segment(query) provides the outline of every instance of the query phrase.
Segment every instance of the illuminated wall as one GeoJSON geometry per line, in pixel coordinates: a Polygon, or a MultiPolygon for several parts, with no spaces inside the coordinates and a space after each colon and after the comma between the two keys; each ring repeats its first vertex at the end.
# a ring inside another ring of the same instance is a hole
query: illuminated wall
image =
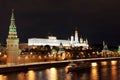
{"type": "Polygon", "coordinates": [[[48,39],[40,38],[29,38],[28,41],[28,46],[34,46],[32,45],[38,46],[42,46],[40,45],[46,46],[44,45],[56,46],[60,46],[60,44],[61,42],[63,46],[71,46],[72,45],[80,47],[78,46],[84,46],[82,47],[88,48],[89,45],[86,43],[76,43],[75,40],[72,44],[70,40],[59,40],[56,38],[51,38],[49,37],[48,39]]]}

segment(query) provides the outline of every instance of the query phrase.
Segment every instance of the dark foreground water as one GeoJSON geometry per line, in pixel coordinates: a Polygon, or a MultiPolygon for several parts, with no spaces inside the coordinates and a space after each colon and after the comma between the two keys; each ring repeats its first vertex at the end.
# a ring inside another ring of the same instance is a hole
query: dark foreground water
{"type": "Polygon", "coordinates": [[[76,72],[66,73],[67,67],[67,66],[59,68],[56,68],[54,67],[43,70],[35,71],[34,70],[30,70],[26,72],[16,72],[12,73],[0,74],[0,80],[120,80],[120,69],[119,62],[117,61],[104,61],[100,62],[97,62],[91,63],[92,68],[89,70],[82,71],[76,72]]]}

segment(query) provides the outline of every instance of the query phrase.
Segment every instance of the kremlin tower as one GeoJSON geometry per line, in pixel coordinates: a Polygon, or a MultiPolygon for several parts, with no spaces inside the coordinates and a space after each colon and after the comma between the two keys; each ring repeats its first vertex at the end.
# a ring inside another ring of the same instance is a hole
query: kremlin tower
{"type": "Polygon", "coordinates": [[[79,42],[78,39],[78,32],[76,28],[75,33],[75,42],[78,43],[79,42]]]}
{"type": "Polygon", "coordinates": [[[9,32],[8,37],[6,41],[7,43],[7,56],[8,54],[7,60],[7,64],[11,65],[9,64],[13,65],[11,64],[17,64],[18,62],[18,57],[19,43],[19,38],[17,37],[17,33],[15,24],[14,11],[12,8],[11,23],[10,21],[9,32]]]}

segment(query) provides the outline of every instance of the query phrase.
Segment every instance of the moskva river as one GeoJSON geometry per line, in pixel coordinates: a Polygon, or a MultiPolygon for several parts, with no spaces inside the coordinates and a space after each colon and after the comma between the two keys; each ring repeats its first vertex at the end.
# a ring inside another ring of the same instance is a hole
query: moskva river
{"type": "Polygon", "coordinates": [[[42,70],[37,70],[39,71],[34,70],[30,70],[25,72],[18,72],[10,73],[0,74],[0,80],[120,80],[120,67],[119,63],[120,65],[119,61],[103,61],[99,62],[92,62],[91,65],[91,69],[89,70],[83,70],[76,72],[72,72],[66,73],[67,69],[67,66],[63,67],[58,67],[60,68],[53,67],[42,70]]]}

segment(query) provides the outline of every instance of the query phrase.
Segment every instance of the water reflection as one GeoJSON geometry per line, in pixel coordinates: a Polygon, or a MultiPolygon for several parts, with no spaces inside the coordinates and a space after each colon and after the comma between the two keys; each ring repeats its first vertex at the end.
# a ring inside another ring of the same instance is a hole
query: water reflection
{"type": "Polygon", "coordinates": [[[111,61],[111,65],[117,65],[117,61],[113,60],[111,61]]]}
{"type": "Polygon", "coordinates": [[[117,66],[111,66],[111,80],[117,80],[118,75],[117,74],[117,66]]]}
{"type": "Polygon", "coordinates": [[[29,70],[26,75],[27,80],[36,80],[36,75],[35,71],[31,70],[29,70]]]}
{"type": "Polygon", "coordinates": [[[25,80],[25,73],[19,73],[18,76],[18,80],[25,80]]]}
{"type": "Polygon", "coordinates": [[[7,77],[8,76],[0,75],[0,80],[8,80],[7,77]]]}
{"type": "Polygon", "coordinates": [[[56,68],[51,68],[46,70],[46,74],[47,80],[58,80],[58,77],[56,68]]]}
{"type": "Polygon", "coordinates": [[[108,66],[103,66],[105,67],[100,67],[99,73],[103,73],[98,76],[102,77],[103,80],[110,80],[108,79],[109,77],[109,70],[110,72],[109,68],[106,67],[108,66]]]}
{"type": "Polygon", "coordinates": [[[65,80],[71,80],[71,78],[72,74],[70,73],[66,73],[68,74],[64,74],[66,75],[65,80]]]}
{"type": "Polygon", "coordinates": [[[66,73],[65,71],[67,67],[56,68],[54,67],[43,70],[38,71],[30,70],[27,72],[18,72],[20,73],[16,72],[7,74],[1,74],[0,76],[0,80],[119,80],[120,78],[120,74],[117,73],[120,73],[120,70],[118,64],[117,66],[118,62],[113,60],[114,61],[109,61],[95,62],[91,63],[91,69],[89,70],[85,70],[84,72],[84,70],[76,72],[66,73]]]}
{"type": "Polygon", "coordinates": [[[78,73],[75,72],[74,71],[72,80],[78,80],[78,73]]]}
{"type": "Polygon", "coordinates": [[[95,68],[91,68],[91,74],[90,72],[91,76],[90,74],[90,80],[99,80],[98,69],[98,67],[96,67],[92,66],[95,68]]]}
{"type": "Polygon", "coordinates": [[[101,64],[103,66],[107,66],[108,62],[107,64],[107,61],[102,61],[101,64]]]}
{"type": "Polygon", "coordinates": [[[39,79],[43,79],[44,80],[44,76],[45,74],[41,71],[40,71],[36,74],[38,75],[37,78],[39,79]]]}
{"type": "Polygon", "coordinates": [[[91,65],[93,67],[97,67],[98,63],[97,65],[97,62],[92,62],[91,65]]]}

